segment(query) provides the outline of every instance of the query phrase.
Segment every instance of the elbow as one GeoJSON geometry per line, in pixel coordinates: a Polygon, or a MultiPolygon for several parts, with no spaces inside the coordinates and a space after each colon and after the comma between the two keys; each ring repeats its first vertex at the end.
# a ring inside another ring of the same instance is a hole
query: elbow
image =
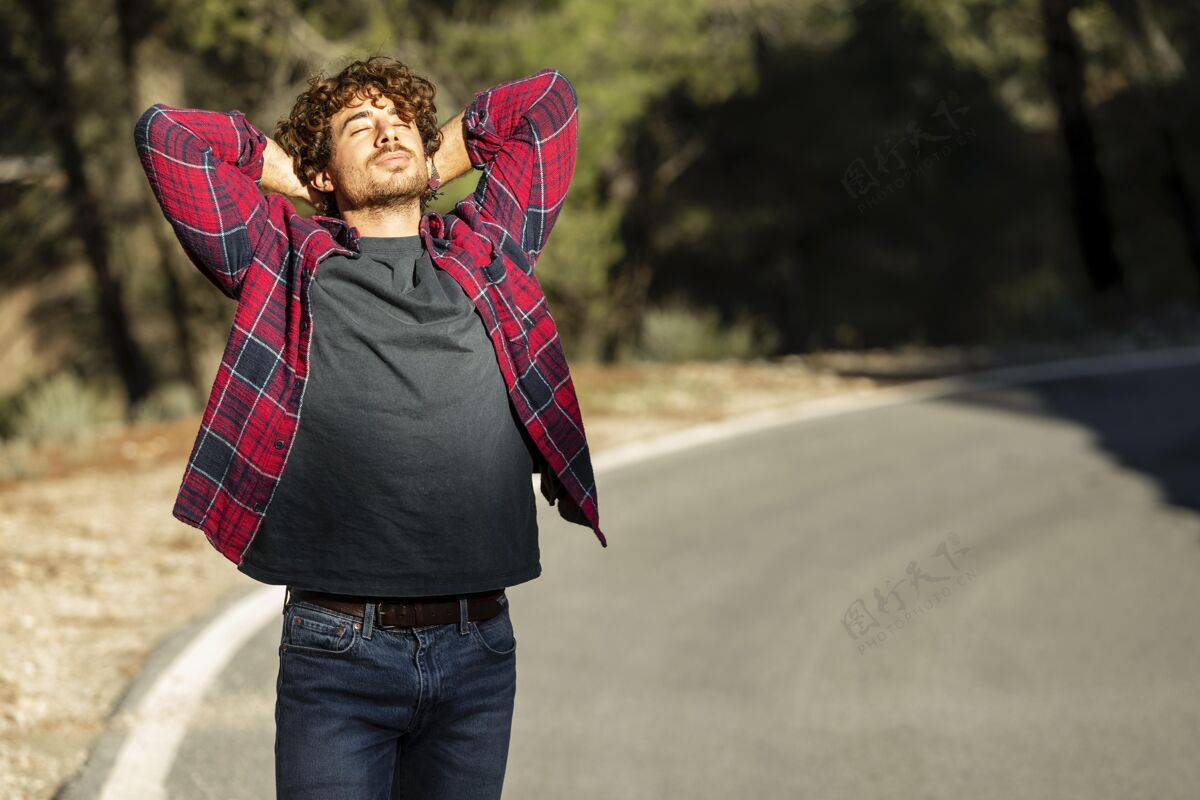
{"type": "Polygon", "coordinates": [[[166,120],[163,113],[166,108],[162,103],[156,103],[144,111],[135,124],[133,133],[135,145],[139,152],[145,152],[152,148],[154,141],[162,137],[157,133],[166,120]]]}
{"type": "Polygon", "coordinates": [[[571,108],[574,109],[578,107],[578,97],[573,83],[563,73],[556,70],[551,70],[552,74],[555,80],[555,87],[561,87],[560,92],[564,102],[571,108]]]}

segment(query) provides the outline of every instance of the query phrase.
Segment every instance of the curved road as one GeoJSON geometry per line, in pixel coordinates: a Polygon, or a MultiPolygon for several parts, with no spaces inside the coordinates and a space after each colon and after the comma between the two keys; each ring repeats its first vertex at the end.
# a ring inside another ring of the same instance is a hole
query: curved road
{"type": "MultiPolygon", "coordinates": [[[[509,591],[518,644],[518,687],[506,798],[823,798],[1191,798],[1200,784],[1200,641],[1194,620],[1200,600],[1200,365],[1056,381],[845,413],[714,442],[602,473],[600,488],[610,546],[607,550],[542,508],[543,576],[509,591]]],[[[168,797],[273,798],[273,710],[278,622],[250,639],[206,697],[168,776],[168,797]]]]}

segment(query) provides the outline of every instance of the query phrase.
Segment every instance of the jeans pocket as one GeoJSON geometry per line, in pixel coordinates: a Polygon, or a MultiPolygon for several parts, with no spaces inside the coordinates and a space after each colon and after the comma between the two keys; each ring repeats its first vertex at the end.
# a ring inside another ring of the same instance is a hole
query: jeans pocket
{"type": "Polygon", "coordinates": [[[471,637],[482,649],[491,655],[498,657],[506,657],[512,655],[516,647],[515,635],[510,616],[508,602],[501,602],[502,609],[500,613],[486,620],[469,622],[471,637]]]}
{"type": "Polygon", "coordinates": [[[313,605],[298,602],[291,605],[286,615],[281,650],[318,655],[337,656],[348,654],[358,640],[359,632],[353,620],[313,605]]]}

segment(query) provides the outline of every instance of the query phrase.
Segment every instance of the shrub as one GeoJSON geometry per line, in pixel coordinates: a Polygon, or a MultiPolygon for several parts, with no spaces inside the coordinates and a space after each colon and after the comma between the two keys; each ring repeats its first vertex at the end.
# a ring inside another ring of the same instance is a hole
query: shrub
{"type": "Polygon", "coordinates": [[[161,386],[137,404],[133,412],[134,419],[139,422],[169,421],[192,415],[201,409],[197,407],[195,395],[187,384],[179,382],[172,382],[161,386]]]}
{"type": "Polygon", "coordinates": [[[35,443],[48,440],[77,440],[85,437],[107,418],[103,394],[71,372],[61,372],[35,384],[17,399],[14,418],[11,423],[13,437],[35,443]]]}
{"type": "Polygon", "coordinates": [[[645,360],[670,362],[692,360],[747,359],[771,355],[778,344],[778,335],[750,318],[740,317],[730,324],[722,325],[717,311],[711,308],[694,309],[678,301],[650,310],[643,317],[640,337],[635,350],[637,357],[645,360]]]}

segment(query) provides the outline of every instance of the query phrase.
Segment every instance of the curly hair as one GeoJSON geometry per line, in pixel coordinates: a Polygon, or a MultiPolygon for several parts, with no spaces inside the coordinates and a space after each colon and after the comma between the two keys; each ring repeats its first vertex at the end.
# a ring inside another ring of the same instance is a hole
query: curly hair
{"type": "MultiPolygon", "coordinates": [[[[305,184],[327,167],[332,156],[331,118],[358,96],[369,97],[384,96],[393,101],[402,118],[414,120],[424,143],[425,155],[431,157],[442,145],[442,136],[437,120],[435,102],[436,87],[426,78],[413,74],[408,66],[390,57],[374,56],[364,60],[355,60],[331,78],[320,74],[310,77],[308,89],[299,95],[288,117],[277,122],[275,137],[280,146],[291,156],[296,173],[305,184]]],[[[326,214],[339,214],[333,194],[325,194],[325,207],[318,210],[326,214]]],[[[427,189],[419,199],[422,211],[433,196],[435,190],[427,189]]]]}

